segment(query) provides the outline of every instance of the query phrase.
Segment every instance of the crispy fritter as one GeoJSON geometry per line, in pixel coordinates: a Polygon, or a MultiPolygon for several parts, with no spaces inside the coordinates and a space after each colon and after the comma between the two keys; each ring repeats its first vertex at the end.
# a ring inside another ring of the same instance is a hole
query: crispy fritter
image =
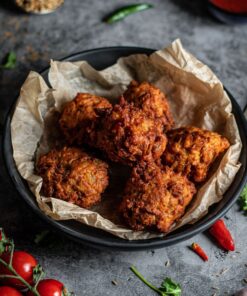
{"type": "Polygon", "coordinates": [[[98,140],[97,144],[99,148],[103,150],[112,161],[119,162],[130,165],[143,159],[148,160],[157,159],[161,156],[165,149],[167,141],[165,134],[163,132],[163,128],[162,124],[159,120],[155,120],[149,117],[141,110],[137,108],[132,104],[128,104],[122,97],[120,104],[114,106],[111,113],[106,116],[102,121],[102,129],[98,134],[98,140]]]}
{"type": "Polygon", "coordinates": [[[108,165],[104,162],[98,159],[94,158],[77,148],[64,147],[62,150],[52,150],[47,154],[40,157],[36,165],[37,172],[43,179],[42,190],[45,196],[58,198],[65,201],[76,204],[84,208],[89,208],[99,202],[101,198],[101,194],[104,191],[108,184],[108,165]]]}
{"type": "Polygon", "coordinates": [[[179,172],[185,175],[191,180],[195,182],[202,182],[206,179],[209,168],[218,156],[227,149],[230,145],[227,139],[217,133],[195,127],[183,127],[170,131],[167,133],[168,141],[167,148],[162,157],[163,164],[170,166],[174,171],[179,172]]]}
{"type": "Polygon", "coordinates": [[[105,111],[111,110],[112,106],[108,100],[102,97],[90,94],[84,93],[78,93],[75,99],[65,104],[64,108],[61,114],[59,122],[60,127],[66,139],[69,144],[79,144],[86,143],[90,145],[94,145],[96,138],[96,132],[100,117],[105,111]]]}
{"type": "Polygon", "coordinates": [[[123,95],[125,99],[129,102],[133,102],[135,106],[142,109],[149,116],[155,119],[161,119],[166,131],[167,130],[171,129],[174,123],[173,119],[167,99],[164,93],[153,85],[147,82],[138,83],[138,82],[133,80],[128,87],[128,88],[123,95]]]}
{"type": "Polygon", "coordinates": [[[175,222],[183,215],[187,206],[196,192],[195,185],[186,178],[186,177],[174,172],[170,168],[166,167],[163,171],[160,167],[153,163],[146,163],[138,166],[133,169],[131,177],[127,183],[124,196],[120,208],[120,212],[128,226],[135,230],[157,230],[164,233],[168,232],[173,224],[175,222]]]}

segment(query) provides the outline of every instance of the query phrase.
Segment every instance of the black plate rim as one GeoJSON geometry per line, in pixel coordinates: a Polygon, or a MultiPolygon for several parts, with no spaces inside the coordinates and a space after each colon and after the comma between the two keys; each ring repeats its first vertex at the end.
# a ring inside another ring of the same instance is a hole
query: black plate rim
{"type": "MultiPolygon", "coordinates": [[[[5,166],[14,186],[20,195],[36,214],[58,230],[60,232],[77,241],[92,247],[97,247],[109,249],[114,249],[127,251],[134,250],[139,250],[155,248],[159,248],[171,245],[190,238],[199,233],[207,229],[217,220],[226,214],[236,201],[247,180],[247,167],[238,186],[234,192],[231,199],[227,201],[223,208],[219,210],[219,212],[212,217],[210,217],[205,221],[192,225],[192,229],[188,229],[180,234],[170,235],[164,239],[160,238],[153,240],[130,241],[122,239],[116,242],[105,240],[80,233],[62,224],[58,221],[54,220],[43,213],[38,207],[39,206],[34,207],[30,200],[31,190],[29,193],[19,188],[16,177],[21,179],[23,181],[16,167],[11,168],[11,157],[13,161],[13,155],[7,153],[6,148],[8,140],[8,133],[10,136],[10,124],[17,100],[16,99],[9,111],[5,121],[2,143],[2,152],[5,166]]],[[[60,59],[60,61],[75,59],[75,58],[88,53],[106,52],[116,50],[128,51],[129,50],[139,52],[145,52],[148,54],[152,53],[155,49],[127,46],[116,46],[112,47],[104,47],[86,50],[72,54],[64,58],[60,59]]],[[[228,94],[234,107],[235,111],[238,115],[238,119],[242,126],[243,133],[247,136],[247,123],[240,107],[230,92],[225,87],[225,90],[228,94]]],[[[46,67],[44,70],[40,71],[40,75],[44,73],[50,68],[46,67]]]]}

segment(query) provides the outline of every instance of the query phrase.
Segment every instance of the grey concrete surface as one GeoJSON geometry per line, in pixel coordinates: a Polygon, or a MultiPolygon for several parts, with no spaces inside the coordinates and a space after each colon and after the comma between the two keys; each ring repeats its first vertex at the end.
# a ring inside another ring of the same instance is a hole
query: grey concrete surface
{"type": "MultiPolygon", "coordinates": [[[[14,70],[0,72],[0,123],[2,127],[7,110],[14,100],[29,70],[39,70],[48,65],[49,58],[57,59],[72,53],[87,49],[106,46],[127,45],[160,48],[177,38],[181,39],[185,47],[211,67],[234,95],[243,109],[247,101],[247,26],[229,26],[219,23],[208,14],[202,1],[170,0],[154,0],[155,9],[128,17],[123,21],[110,26],[101,22],[102,18],[112,10],[124,4],[132,3],[131,0],[123,1],[65,0],[65,5],[54,14],[43,16],[27,15],[19,12],[13,8],[10,1],[0,0],[0,59],[13,49],[18,55],[18,67],[14,70]]],[[[156,250],[131,253],[125,252],[98,251],[58,237],[59,245],[52,247],[36,246],[33,241],[35,234],[47,228],[46,224],[38,219],[21,199],[7,177],[1,159],[0,186],[0,226],[4,227],[9,235],[14,237],[18,249],[26,249],[32,252],[46,269],[47,275],[62,280],[70,290],[74,291],[78,296],[105,295],[129,296],[136,295],[156,295],[140,282],[128,269],[133,264],[153,283],[159,285],[163,278],[168,276],[181,283],[184,296],[232,295],[234,291],[246,285],[243,281],[247,276],[247,234],[246,229],[247,221],[236,205],[228,212],[226,221],[236,241],[237,250],[229,254],[221,251],[204,233],[172,247],[156,250]],[[200,243],[209,255],[210,261],[205,263],[187,248],[193,240],[200,243]],[[118,285],[111,284],[114,279],[118,285]],[[169,260],[170,266],[164,264],[169,260]]]]}

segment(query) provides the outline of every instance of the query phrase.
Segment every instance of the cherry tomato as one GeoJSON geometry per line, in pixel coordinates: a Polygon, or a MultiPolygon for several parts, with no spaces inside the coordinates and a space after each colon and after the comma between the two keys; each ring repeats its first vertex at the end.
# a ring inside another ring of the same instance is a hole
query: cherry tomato
{"type": "MultiPolygon", "coordinates": [[[[13,267],[18,274],[25,280],[30,284],[32,284],[33,280],[33,269],[37,266],[37,262],[35,258],[31,255],[25,252],[21,251],[15,251],[14,250],[12,263],[13,267]]],[[[26,287],[19,280],[15,279],[4,279],[4,283],[9,285],[12,286],[21,288],[22,287],[26,287]]],[[[2,274],[11,275],[12,273],[0,263],[0,274],[2,274]]],[[[5,262],[9,263],[10,258],[10,254],[8,253],[4,253],[1,257],[5,262]]]]}
{"type": "Polygon", "coordinates": [[[3,296],[22,296],[22,294],[18,291],[15,289],[11,287],[6,286],[2,286],[1,288],[0,286],[0,295],[3,296]]]}
{"type": "MultiPolygon", "coordinates": [[[[40,296],[63,296],[64,294],[64,285],[60,282],[56,280],[52,279],[46,279],[40,281],[37,287],[37,291],[39,292],[40,296]]],[[[33,293],[29,291],[27,294],[27,296],[33,296],[33,293]]]]}

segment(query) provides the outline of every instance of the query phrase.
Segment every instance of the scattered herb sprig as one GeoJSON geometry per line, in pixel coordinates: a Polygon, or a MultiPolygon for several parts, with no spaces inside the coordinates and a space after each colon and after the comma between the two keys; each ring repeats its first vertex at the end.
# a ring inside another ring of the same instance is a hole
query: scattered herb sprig
{"type": "Polygon", "coordinates": [[[5,59],[5,61],[1,66],[2,69],[14,69],[16,66],[17,58],[16,54],[12,51],[8,53],[5,59]]]}
{"type": "Polygon", "coordinates": [[[246,184],[243,190],[240,195],[240,198],[241,208],[245,213],[246,215],[247,213],[247,186],[246,184]]]}
{"type": "Polygon", "coordinates": [[[165,278],[160,287],[158,288],[153,285],[143,277],[143,276],[133,265],[130,269],[137,277],[151,289],[161,296],[180,296],[181,294],[181,289],[180,285],[169,278],[165,278]]]}

